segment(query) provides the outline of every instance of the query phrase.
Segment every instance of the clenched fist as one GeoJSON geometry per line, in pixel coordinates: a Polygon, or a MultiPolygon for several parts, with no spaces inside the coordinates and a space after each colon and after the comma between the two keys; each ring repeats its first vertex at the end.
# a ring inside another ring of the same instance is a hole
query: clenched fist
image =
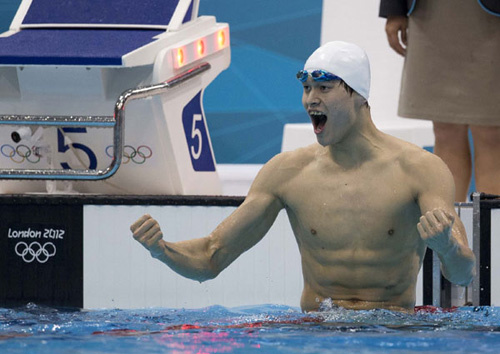
{"type": "Polygon", "coordinates": [[[423,241],[433,250],[441,254],[445,254],[456,246],[452,236],[452,229],[454,221],[454,217],[446,211],[441,209],[436,209],[427,212],[421,216],[420,221],[417,225],[417,228],[423,241]]]}
{"type": "Polygon", "coordinates": [[[147,249],[151,252],[152,257],[157,258],[164,252],[162,246],[163,242],[163,235],[159,225],[157,221],[150,216],[149,214],[145,214],[140,218],[133,224],[131,225],[130,229],[133,233],[133,237],[147,249]]]}

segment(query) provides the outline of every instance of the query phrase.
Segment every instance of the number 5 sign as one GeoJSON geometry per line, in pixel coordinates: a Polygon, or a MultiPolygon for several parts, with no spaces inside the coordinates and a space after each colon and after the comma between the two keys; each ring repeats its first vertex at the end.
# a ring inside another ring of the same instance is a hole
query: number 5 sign
{"type": "Polygon", "coordinates": [[[205,120],[202,112],[201,101],[201,90],[184,108],[182,116],[183,125],[187,143],[194,171],[215,171],[215,165],[206,127],[205,120]]]}

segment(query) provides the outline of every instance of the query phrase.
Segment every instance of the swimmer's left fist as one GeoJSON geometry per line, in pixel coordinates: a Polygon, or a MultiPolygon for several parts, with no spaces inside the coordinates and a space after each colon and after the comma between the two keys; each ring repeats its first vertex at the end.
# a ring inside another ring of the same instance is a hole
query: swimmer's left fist
{"type": "Polygon", "coordinates": [[[140,218],[133,224],[131,225],[130,230],[132,231],[134,239],[141,243],[144,247],[150,251],[152,257],[157,258],[163,254],[163,235],[158,222],[149,215],[145,214],[140,218]]]}
{"type": "Polygon", "coordinates": [[[446,211],[441,209],[436,209],[427,212],[420,218],[420,222],[417,224],[417,228],[422,239],[432,250],[437,252],[440,254],[444,254],[454,248],[455,244],[452,235],[452,228],[454,221],[454,217],[446,211]]]}

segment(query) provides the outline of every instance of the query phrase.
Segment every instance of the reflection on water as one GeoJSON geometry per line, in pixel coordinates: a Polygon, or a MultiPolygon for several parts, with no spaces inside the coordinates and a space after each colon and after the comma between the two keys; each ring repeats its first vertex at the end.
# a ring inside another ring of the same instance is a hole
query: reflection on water
{"type": "Polygon", "coordinates": [[[465,307],[449,312],[426,308],[412,315],[385,310],[355,311],[332,307],[322,312],[303,314],[299,309],[273,305],[244,307],[229,309],[218,306],[201,309],[168,309],[73,311],[59,310],[30,304],[24,307],[15,309],[0,309],[0,352],[64,353],[68,352],[91,353],[99,352],[110,353],[162,352],[177,353],[234,353],[259,352],[288,353],[292,352],[309,353],[337,352],[342,353],[394,353],[409,352],[500,353],[500,307],[465,307]]]}

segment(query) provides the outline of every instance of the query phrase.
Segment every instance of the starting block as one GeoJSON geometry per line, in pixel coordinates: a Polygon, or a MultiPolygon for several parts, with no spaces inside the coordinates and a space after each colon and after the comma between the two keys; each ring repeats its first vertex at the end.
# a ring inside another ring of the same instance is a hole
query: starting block
{"type": "Polygon", "coordinates": [[[9,30],[0,35],[0,179],[0,193],[26,193],[65,192],[119,194],[220,194],[221,188],[203,108],[204,89],[230,64],[230,44],[229,27],[210,16],[198,16],[199,0],[145,0],[140,2],[128,0],[60,0],[23,0],[9,30]]]}

